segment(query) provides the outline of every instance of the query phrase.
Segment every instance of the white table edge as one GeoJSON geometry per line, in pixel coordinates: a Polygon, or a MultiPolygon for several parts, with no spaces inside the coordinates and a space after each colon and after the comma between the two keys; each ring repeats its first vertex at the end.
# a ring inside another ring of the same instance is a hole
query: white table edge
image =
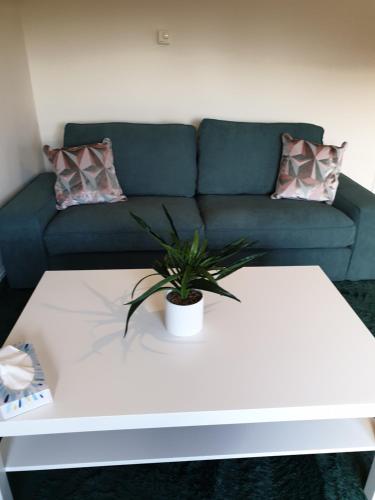
{"type": "Polygon", "coordinates": [[[375,413],[375,405],[371,404],[361,405],[333,405],[309,407],[295,407],[260,409],[222,410],[172,413],[98,416],[40,419],[27,419],[27,414],[5,421],[0,421],[0,435],[4,437],[11,436],[84,432],[116,430],[198,426],[277,422],[321,420],[333,420],[363,418],[372,418],[375,413]]]}

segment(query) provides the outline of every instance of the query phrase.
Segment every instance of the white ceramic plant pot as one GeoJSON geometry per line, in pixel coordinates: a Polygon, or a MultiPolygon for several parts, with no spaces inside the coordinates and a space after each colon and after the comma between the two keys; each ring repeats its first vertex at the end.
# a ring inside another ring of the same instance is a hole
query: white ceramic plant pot
{"type": "Polygon", "coordinates": [[[174,304],[168,300],[166,294],[165,301],[165,325],[169,333],[176,336],[182,337],[195,335],[201,331],[203,327],[204,299],[202,294],[201,299],[197,303],[189,305],[178,305],[174,304]]]}

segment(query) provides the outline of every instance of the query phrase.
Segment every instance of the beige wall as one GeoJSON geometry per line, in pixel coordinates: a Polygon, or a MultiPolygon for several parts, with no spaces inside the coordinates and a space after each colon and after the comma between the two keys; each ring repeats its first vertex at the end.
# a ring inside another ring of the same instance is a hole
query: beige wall
{"type": "MultiPolygon", "coordinates": [[[[20,15],[15,0],[0,0],[0,206],[4,202],[41,169],[43,164],[40,152],[40,141],[32,93],[20,15]]],[[[0,260],[0,276],[3,274],[0,260]]]]}
{"type": "Polygon", "coordinates": [[[63,124],[68,121],[88,121],[109,120],[151,122],[198,122],[203,117],[256,121],[307,121],[322,124],[326,128],[325,142],[340,143],[347,139],[349,147],[344,164],[345,171],[368,188],[374,188],[375,166],[374,136],[375,132],[375,4],[374,0],[232,0],[80,0],[24,0],[24,19],[32,78],[42,139],[46,143],[61,144],[63,124]],[[170,47],[156,45],[157,28],[169,28],[172,40],[170,47]]]}

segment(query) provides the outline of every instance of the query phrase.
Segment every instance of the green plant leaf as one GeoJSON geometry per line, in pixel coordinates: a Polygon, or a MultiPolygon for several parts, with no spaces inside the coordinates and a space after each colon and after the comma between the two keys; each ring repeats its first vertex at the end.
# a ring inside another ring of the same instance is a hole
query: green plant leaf
{"type": "Polygon", "coordinates": [[[218,257],[222,259],[224,258],[227,259],[227,258],[237,254],[242,251],[248,250],[253,243],[251,244],[245,239],[244,238],[240,238],[240,239],[226,246],[218,252],[218,257]]]}
{"type": "Polygon", "coordinates": [[[216,283],[217,280],[215,279],[214,275],[210,273],[210,272],[203,268],[198,267],[197,274],[201,276],[211,282],[216,283]]]}
{"type": "Polygon", "coordinates": [[[214,276],[216,280],[220,280],[226,277],[240,269],[244,267],[252,261],[264,255],[264,253],[259,253],[261,254],[256,254],[245,257],[234,263],[218,271],[214,276]]]}
{"type": "MultiPolygon", "coordinates": [[[[126,335],[128,328],[130,318],[141,303],[153,294],[165,288],[163,287],[171,282],[176,277],[172,276],[168,276],[170,277],[165,278],[157,283],[151,287],[137,298],[125,303],[125,305],[130,305],[130,307],[127,316],[125,331],[124,335],[126,335]]],[[[165,287],[168,289],[169,287],[165,287]]]]}
{"type": "Polygon", "coordinates": [[[208,246],[208,241],[207,239],[203,239],[200,250],[200,252],[199,252],[201,257],[205,256],[206,251],[208,246]]]}
{"type": "Polygon", "coordinates": [[[165,277],[169,276],[169,274],[167,266],[166,266],[164,261],[156,260],[154,263],[153,269],[162,276],[165,277]]]}
{"type": "Polygon", "coordinates": [[[135,297],[134,296],[134,294],[139,285],[145,280],[150,277],[153,276],[159,275],[159,273],[157,271],[156,273],[152,273],[148,275],[145,276],[138,281],[133,288],[131,294],[131,298],[135,297]]]}
{"type": "Polygon", "coordinates": [[[154,270],[159,274],[165,278],[174,275],[174,280],[170,282],[177,288],[179,288],[178,280],[180,273],[178,270],[176,274],[173,271],[171,275],[170,268],[166,263],[165,258],[161,261],[158,260],[154,262],[154,270]]]}
{"type": "Polygon", "coordinates": [[[195,289],[208,291],[214,293],[228,297],[237,301],[240,302],[240,300],[235,296],[221,287],[216,283],[203,279],[196,279],[191,282],[191,287],[195,289]]]}
{"type": "Polygon", "coordinates": [[[167,241],[158,234],[152,230],[152,228],[141,218],[132,212],[129,212],[130,216],[146,231],[157,240],[162,247],[167,251],[172,253],[176,251],[167,241]]]}
{"type": "Polygon", "coordinates": [[[168,210],[164,204],[162,204],[162,207],[165,214],[168,220],[172,230],[172,233],[176,241],[179,241],[179,236],[173,220],[168,210]]]}
{"type": "Polygon", "coordinates": [[[190,255],[193,259],[198,253],[200,240],[199,231],[196,229],[195,228],[194,233],[193,240],[190,247],[190,255]]]}
{"type": "Polygon", "coordinates": [[[129,324],[129,322],[132,316],[141,304],[149,297],[153,294],[158,292],[162,290],[171,290],[174,288],[170,287],[162,287],[155,290],[146,297],[142,298],[141,297],[132,301],[130,307],[128,311],[125,328],[124,334],[124,338],[126,335],[128,330],[129,324]]]}
{"type": "Polygon", "coordinates": [[[137,298],[127,302],[123,305],[129,305],[140,300],[143,300],[149,296],[155,291],[157,291],[163,286],[168,284],[175,279],[175,276],[170,276],[166,278],[165,278],[154,285],[152,286],[137,298]]]}
{"type": "Polygon", "coordinates": [[[181,282],[181,286],[179,291],[182,298],[183,299],[187,299],[188,295],[189,295],[190,289],[189,284],[192,278],[191,269],[189,265],[186,265],[186,266],[182,275],[181,282]]]}

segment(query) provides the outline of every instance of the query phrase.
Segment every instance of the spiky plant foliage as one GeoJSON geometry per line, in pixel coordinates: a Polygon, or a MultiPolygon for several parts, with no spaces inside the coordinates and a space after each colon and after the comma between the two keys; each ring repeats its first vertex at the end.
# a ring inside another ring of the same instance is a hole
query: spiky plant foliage
{"type": "Polygon", "coordinates": [[[233,258],[241,252],[249,249],[252,245],[245,238],[241,238],[225,246],[218,252],[211,252],[207,250],[208,243],[205,238],[201,238],[198,230],[196,228],[192,241],[185,241],[180,239],[173,220],[167,209],[163,204],[163,209],[171,228],[171,241],[168,242],[153,230],[142,218],[131,212],[130,214],[136,222],[154,238],[155,238],[166,252],[162,259],[155,261],[153,268],[155,272],[148,275],[139,280],[133,288],[131,296],[132,300],[124,305],[131,305],[128,311],[124,336],[127,333],[130,319],[139,306],[150,296],[162,290],[173,290],[179,295],[182,301],[188,299],[190,293],[194,290],[207,291],[228,297],[237,301],[241,301],[231,293],[219,286],[218,281],[245,266],[261,255],[260,254],[243,257],[233,261],[233,258]],[[133,297],[139,285],[146,279],[155,275],[159,275],[163,278],[136,298],[133,297]],[[226,265],[227,260],[231,258],[231,263],[226,265]]]}

